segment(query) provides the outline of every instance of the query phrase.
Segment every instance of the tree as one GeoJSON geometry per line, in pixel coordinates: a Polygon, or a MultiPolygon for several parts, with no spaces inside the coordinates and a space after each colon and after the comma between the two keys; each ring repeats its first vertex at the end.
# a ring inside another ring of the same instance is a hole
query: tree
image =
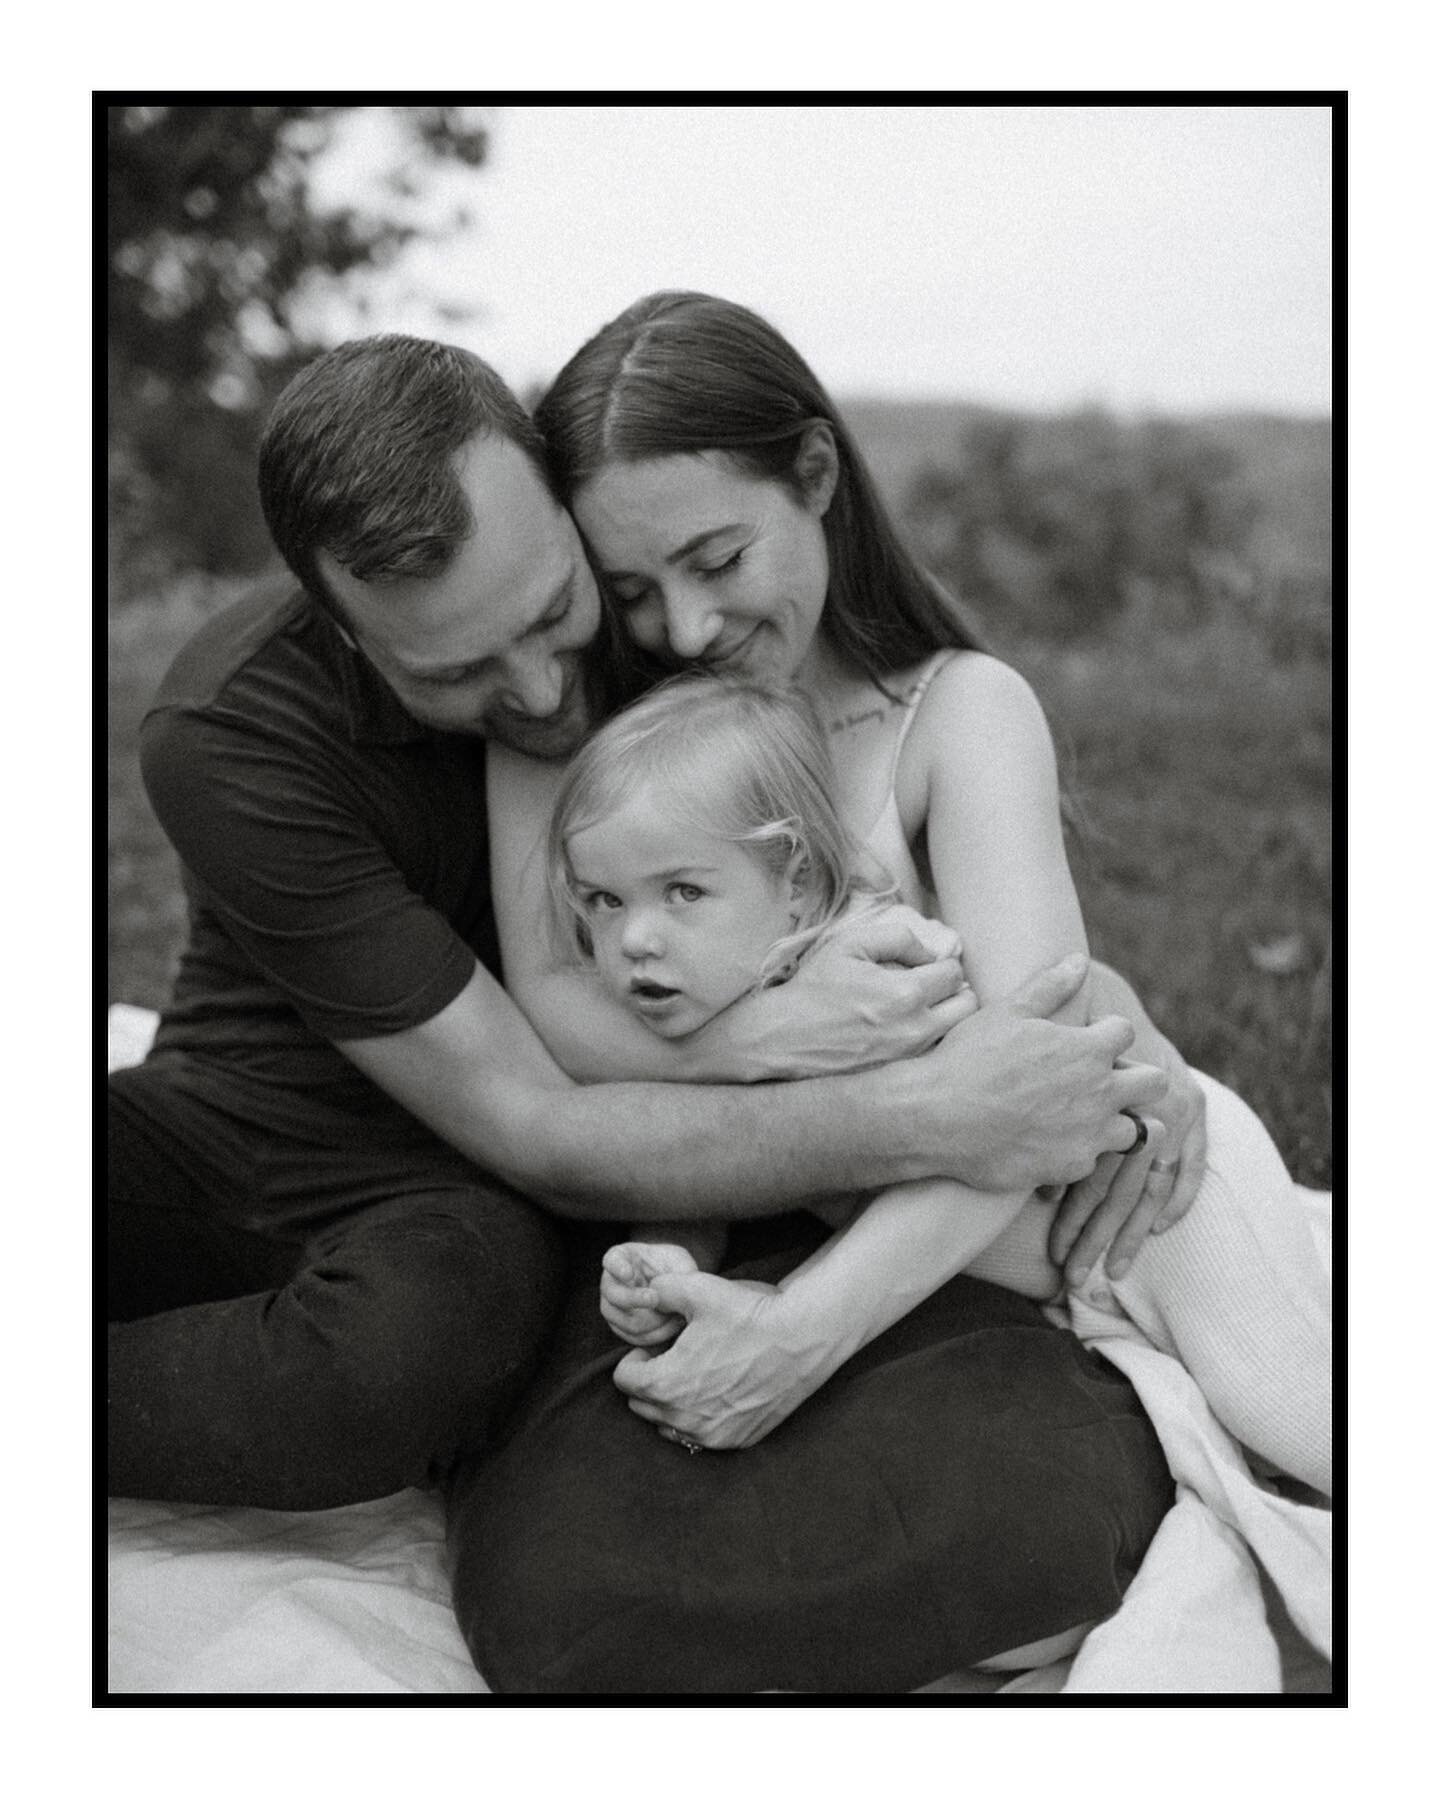
{"type": "MultiPolygon", "coordinates": [[[[312,167],[355,107],[118,106],[107,109],[109,370],[112,560],[124,564],[137,546],[158,539],[205,568],[251,567],[267,553],[250,476],[259,417],[285,378],[320,348],[304,321],[317,292],[387,265],[412,240],[433,231],[411,205],[432,173],[446,164],[478,169],[486,157],[487,135],[460,107],[385,108],[396,128],[394,159],[385,173],[388,207],[318,209],[311,196],[312,167]]],[[[463,208],[455,208],[443,227],[454,230],[468,222],[463,208]]]]}

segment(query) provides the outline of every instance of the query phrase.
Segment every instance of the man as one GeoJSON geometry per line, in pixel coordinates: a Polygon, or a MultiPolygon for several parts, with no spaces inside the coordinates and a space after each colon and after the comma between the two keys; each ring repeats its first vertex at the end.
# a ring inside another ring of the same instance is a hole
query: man
{"type": "Polygon", "coordinates": [[[1167,1085],[1157,1069],[1113,1066],[1135,1033],[1116,1017],[1076,1030],[1047,1022],[1082,979],[1080,967],[1046,972],[1010,1003],[975,1014],[954,961],[930,962],[903,929],[857,940],[792,983],[783,1004],[839,1017],[835,994],[863,994],[870,1038],[899,1059],[859,1073],[757,1087],[577,1086],[560,1071],[503,990],[489,897],[484,772],[487,737],[540,756],[565,755],[581,738],[603,668],[600,601],[576,529],[546,488],[542,445],[521,407],[479,359],[446,346],[393,336],[350,344],[319,359],[281,396],[260,451],[265,517],[302,590],[247,599],[206,626],[173,665],[142,728],[142,768],[155,811],[181,857],[191,909],[190,941],[150,1059],[110,1080],[110,1492],[187,1501],[318,1509],[444,1478],[462,1449],[483,1445],[533,1369],[557,1305],[563,1255],[548,1212],[579,1219],[763,1216],[819,1195],[941,1173],[998,1190],[1078,1179],[1136,1137],[1125,1110],[1156,1103],[1167,1085]]]}

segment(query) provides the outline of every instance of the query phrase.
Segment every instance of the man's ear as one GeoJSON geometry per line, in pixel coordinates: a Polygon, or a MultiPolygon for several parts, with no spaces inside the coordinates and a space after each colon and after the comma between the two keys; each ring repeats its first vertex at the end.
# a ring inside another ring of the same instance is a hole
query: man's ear
{"type": "Polygon", "coordinates": [[[831,426],[826,421],[816,421],[803,433],[793,466],[794,475],[804,495],[807,507],[819,518],[823,518],[833,498],[839,475],[839,452],[831,426]]]}

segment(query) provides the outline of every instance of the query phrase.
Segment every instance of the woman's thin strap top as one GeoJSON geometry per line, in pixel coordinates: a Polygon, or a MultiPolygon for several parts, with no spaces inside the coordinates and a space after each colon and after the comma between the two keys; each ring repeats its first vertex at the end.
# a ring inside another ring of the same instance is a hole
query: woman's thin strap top
{"type": "Polygon", "coordinates": [[[916,683],[907,697],[905,715],[901,721],[892,756],[885,802],[865,841],[865,846],[882,864],[897,887],[900,899],[922,913],[933,914],[935,898],[921,878],[906,838],[895,793],[895,780],[903,747],[925,693],[938,671],[956,652],[948,649],[936,653],[922,668],[916,683]]]}

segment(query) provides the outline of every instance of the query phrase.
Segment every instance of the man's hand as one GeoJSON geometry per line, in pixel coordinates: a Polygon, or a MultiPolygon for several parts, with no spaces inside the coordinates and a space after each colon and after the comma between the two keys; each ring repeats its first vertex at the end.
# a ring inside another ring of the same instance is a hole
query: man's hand
{"type": "Polygon", "coordinates": [[[1207,1143],[1203,1093],[1186,1068],[1181,1079],[1172,1074],[1170,1093],[1146,1109],[1147,1141],[1124,1154],[1103,1156],[1091,1174],[1070,1188],[1056,1214],[1048,1245],[1051,1260],[1063,1268],[1067,1285],[1079,1287],[1103,1253],[1107,1274],[1117,1279],[1126,1272],[1149,1234],[1162,1232],[1184,1215],[1197,1193],[1205,1170],[1207,1143]]]}
{"type": "Polygon", "coordinates": [[[1168,1090],[1162,1071],[1142,1065],[1115,1066],[1134,1039],[1134,1029],[1123,1017],[1107,1016],[1084,1026],[1057,1025],[1049,1017],[1077,995],[1086,975],[1087,959],[1078,954],[1031,978],[1010,996],[981,1008],[923,1061],[924,1075],[938,1078],[927,1114],[937,1134],[922,1146],[929,1172],[943,1170],[979,1189],[1016,1193],[1085,1179],[1103,1155],[1127,1150],[1137,1131],[1123,1109],[1152,1111],[1168,1090]]]}
{"type": "Polygon", "coordinates": [[[668,1350],[658,1354],[642,1349],[633,1350],[618,1363],[613,1379],[635,1413],[657,1426],[665,1437],[684,1437],[710,1450],[745,1448],[759,1442],[824,1382],[845,1359],[842,1345],[820,1343],[802,1329],[797,1310],[780,1291],[763,1283],[729,1280],[705,1274],[658,1276],[651,1285],[661,1308],[685,1315],[686,1326],[668,1350]]]}
{"type": "Polygon", "coordinates": [[[791,1079],[847,1072],[911,1057],[931,1048],[977,1009],[978,1001],[964,977],[955,932],[904,907],[886,907],[843,922],[811,949],[790,981],[739,1002],[707,1026],[705,1036],[743,1045],[750,1078],[791,1079]]]}

